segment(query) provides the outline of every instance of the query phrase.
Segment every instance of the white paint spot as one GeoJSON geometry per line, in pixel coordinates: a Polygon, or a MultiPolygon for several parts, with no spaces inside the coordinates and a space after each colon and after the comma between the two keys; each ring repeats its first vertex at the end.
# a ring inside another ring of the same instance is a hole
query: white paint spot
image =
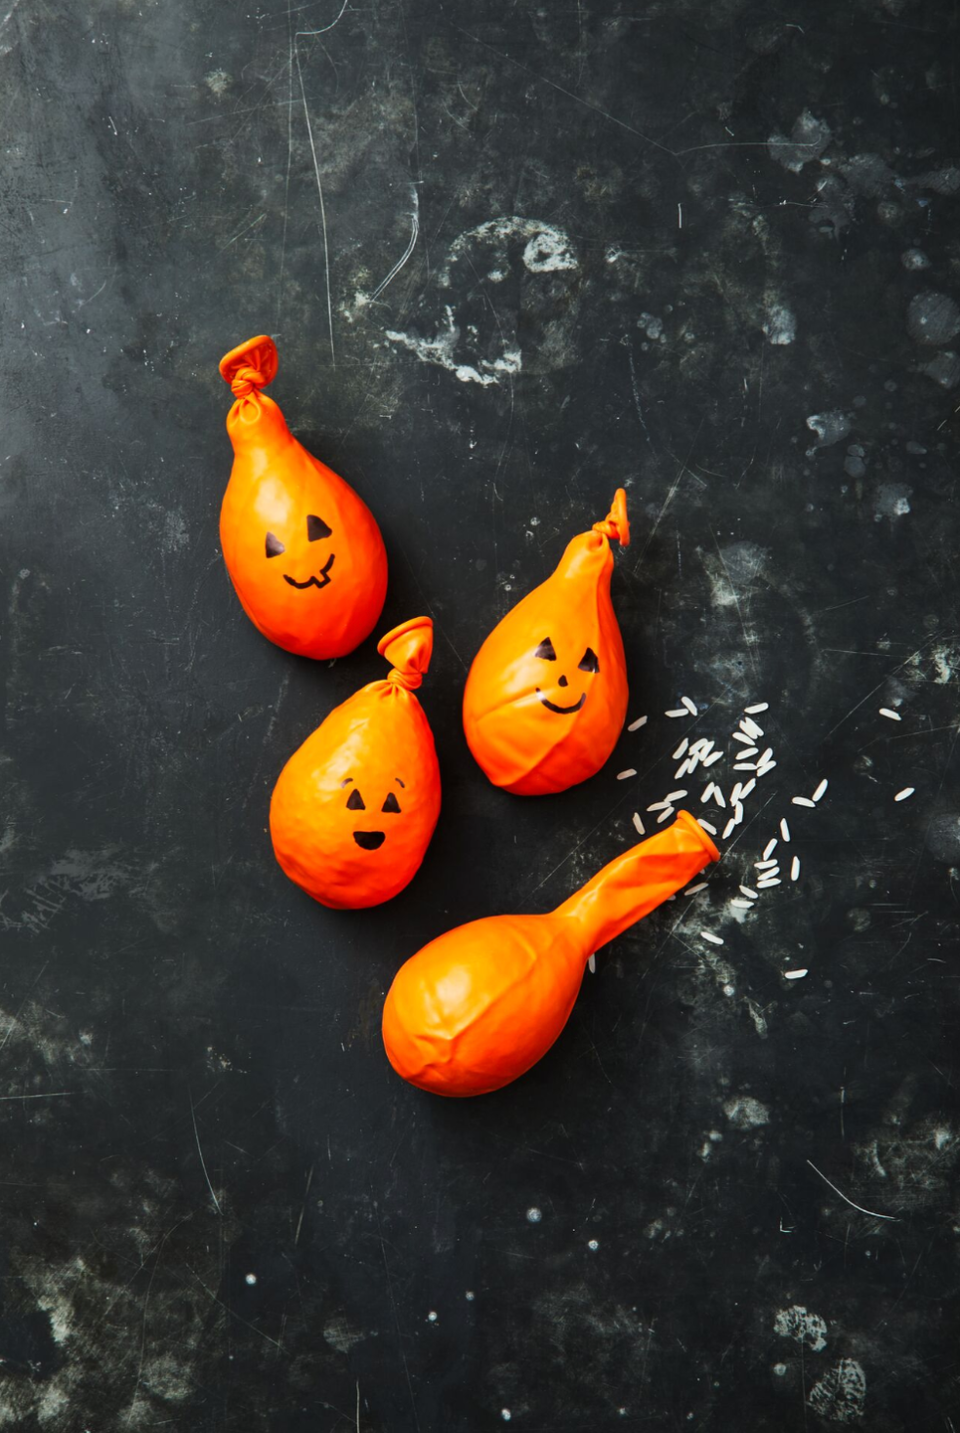
{"type": "Polygon", "coordinates": [[[526,1218],[531,1224],[536,1224],[542,1221],[542,1212],[540,1208],[533,1206],[526,1211],[526,1218]]]}
{"type": "Polygon", "coordinates": [[[217,99],[221,99],[232,83],[231,76],[221,68],[212,71],[204,77],[207,86],[217,99]]]}
{"type": "Polygon", "coordinates": [[[819,445],[824,447],[832,445],[849,434],[851,425],[847,416],[838,410],[834,410],[827,412],[811,415],[806,418],[806,426],[817,434],[819,445]]]}
{"type": "Polygon", "coordinates": [[[438,1319],[437,1311],[430,1310],[427,1316],[427,1320],[432,1323],[436,1323],[438,1319]]]}
{"type": "Polygon", "coordinates": [[[825,122],[814,117],[806,108],[794,123],[789,139],[778,132],[771,135],[767,142],[768,151],[774,160],[793,173],[799,173],[806,164],[819,159],[831,141],[832,135],[829,127],[825,122]]]}
{"type": "Polygon", "coordinates": [[[445,326],[431,338],[412,333],[387,329],[386,336],[391,342],[398,343],[412,352],[423,362],[441,367],[451,372],[462,382],[474,382],[486,387],[498,383],[503,375],[512,375],[521,372],[522,356],[518,348],[508,348],[499,356],[493,359],[480,358],[476,365],[459,362],[455,354],[461,335],[451,305],[444,305],[445,326]]]}
{"type": "Polygon", "coordinates": [[[475,1299],[475,1293],[471,1290],[467,1290],[465,1293],[465,1299],[469,1302],[473,1302],[475,1299]]]}
{"type": "Polygon", "coordinates": [[[543,273],[576,269],[579,265],[566,236],[562,231],[546,226],[542,231],[529,240],[523,252],[523,260],[528,270],[534,273],[543,273]]]}
{"type": "Polygon", "coordinates": [[[912,487],[906,484],[894,483],[880,484],[877,490],[874,514],[876,521],[886,517],[894,520],[911,512],[911,508],[909,499],[913,491],[912,487]]]}
{"type": "Polygon", "coordinates": [[[257,1275],[252,1272],[248,1272],[245,1277],[245,1283],[249,1286],[254,1286],[258,1283],[257,1275]]]}
{"type": "Polygon", "coordinates": [[[731,1098],[724,1103],[724,1112],[734,1128],[745,1129],[758,1127],[769,1123],[770,1115],[768,1107],[751,1096],[742,1095],[731,1098]]]}
{"type": "Polygon", "coordinates": [[[806,1307],[794,1305],[778,1311],[774,1319],[774,1329],[777,1334],[808,1346],[817,1353],[826,1347],[827,1324],[818,1314],[807,1311],[806,1307]]]}
{"type": "Polygon", "coordinates": [[[599,1248],[599,1244],[596,1239],[592,1239],[588,1241],[588,1247],[591,1251],[595,1251],[599,1248]]]}
{"type": "Polygon", "coordinates": [[[850,1423],[858,1421],[863,1416],[867,1384],[863,1368],[857,1360],[846,1358],[841,1360],[812,1388],[808,1398],[809,1406],[821,1417],[836,1423],[850,1423]]]}
{"type": "Polygon", "coordinates": [[[766,315],[762,328],[770,344],[776,346],[785,346],[794,342],[796,335],[796,318],[792,311],[782,303],[772,302],[767,304],[766,315]]]}

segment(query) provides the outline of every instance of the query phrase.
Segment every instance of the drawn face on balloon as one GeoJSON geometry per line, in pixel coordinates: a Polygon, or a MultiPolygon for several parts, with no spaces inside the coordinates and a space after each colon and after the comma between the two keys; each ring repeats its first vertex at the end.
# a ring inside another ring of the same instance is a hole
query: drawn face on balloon
{"type": "MultiPolygon", "coordinates": [[[[580,711],[587,700],[588,694],[586,680],[578,698],[572,702],[566,700],[569,681],[565,672],[559,671],[555,679],[557,688],[564,689],[562,695],[555,700],[551,699],[540,685],[535,686],[536,695],[541,703],[548,711],[560,716],[571,716],[580,711]]],[[[591,647],[587,646],[577,665],[577,671],[595,676],[600,670],[598,657],[591,647]]],[[[557,652],[550,637],[546,637],[538,645],[534,655],[539,661],[554,663],[558,662],[557,652]]],[[[545,677],[544,686],[548,683],[545,677]]]]}
{"type": "MultiPolygon", "coordinates": [[[[265,539],[265,559],[271,560],[281,556],[285,557],[285,566],[292,565],[299,569],[308,564],[314,564],[317,559],[311,551],[304,560],[304,549],[306,545],[329,540],[333,536],[330,526],[320,517],[314,514],[307,514],[305,524],[305,544],[302,531],[298,538],[296,531],[284,541],[273,531],[267,531],[265,539]]],[[[282,570],[283,580],[293,588],[304,591],[314,587],[319,590],[329,585],[336,554],[331,551],[327,553],[326,547],[318,550],[322,565],[317,572],[310,572],[303,580],[286,570],[282,570]]]]}
{"type": "MultiPolygon", "coordinates": [[[[387,839],[388,829],[361,829],[355,827],[352,831],[352,839],[362,851],[369,852],[378,850],[387,839]]],[[[345,805],[347,810],[355,812],[368,810],[360,788],[351,777],[347,777],[340,784],[342,789],[350,788],[345,805]]],[[[391,818],[402,814],[402,809],[397,792],[392,789],[387,792],[379,809],[380,813],[391,818]]],[[[405,784],[401,778],[394,777],[395,785],[405,791],[405,784]]],[[[372,816],[364,818],[365,822],[376,818],[372,816]]],[[[390,822],[384,822],[385,828],[389,828],[390,822]]]]}

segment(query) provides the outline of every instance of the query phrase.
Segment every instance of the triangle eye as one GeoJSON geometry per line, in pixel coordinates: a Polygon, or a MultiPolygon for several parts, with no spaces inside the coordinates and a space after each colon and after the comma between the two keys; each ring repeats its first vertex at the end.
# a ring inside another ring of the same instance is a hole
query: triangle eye
{"type": "Polygon", "coordinates": [[[314,515],[307,515],[307,525],[308,541],[312,542],[332,536],[332,530],[322,519],[314,515]]]}
{"type": "Polygon", "coordinates": [[[265,552],[268,559],[281,554],[285,551],[285,546],[276,537],[273,533],[268,532],[266,536],[265,545],[265,552]]]}
{"type": "Polygon", "coordinates": [[[401,809],[394,793],[389,792],[381,808],[382,812],[396,813],[400,813],[401,809]]]}
{"type": "Polygon", "coordinates": [[[579,664],[579,670],[596,674],[599,670],[599,662],[597,657],[592,649],[588,647],[585,652],[583,657],[579,664]]]}
{"type": "Polygon", "coordinates": [[[362,810],[366,809],[361,795],[358,789],[356,787],[350,794],[346,803],[347,809],[354,810],[362,810]]]}
{"type": "Polygon", "coordinates": [[[555,651],[551,640],[549,637],[541,641],[534,654],[538,658],[549,661],[553,661],[557,660],[555,651]]]}

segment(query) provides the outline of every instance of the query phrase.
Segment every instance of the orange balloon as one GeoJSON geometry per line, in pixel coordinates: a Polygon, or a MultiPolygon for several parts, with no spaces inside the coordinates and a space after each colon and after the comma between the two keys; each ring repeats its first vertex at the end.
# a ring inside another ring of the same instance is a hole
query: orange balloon
{"type": "Polygon", "coordinates": [[[274,340],[262,334],[236,347],[220,361],[220,372],[237,399],[227,415],[227,428],[234,450],[234,464],[221,509],[220,538],[227,569],[243,608],[261,633],[279,646],[299,655],[326,660],[351,653],[370,632],[380,615],[387,590],[387,560],[378,525],[362,499],[344,480],[303,448],[288,429],[279,406],[260,391],[276,377],[278,358],[274,340]]]}
{"type": "Polygon", "coordinates": [[[491,916],[459,927],[430,942],[399,969],[386,999],[382,1030],[387,1056],[395,1070],[411,1084],[440,1095],[463,1097],[488,1093],[507,1085],[531,1068],[556,1041],[571,1014],[589,956],[687,884],[719,851],[694,818],[682,810],[674,824],[620,855],[550,915],[491,916]]]}
{"type": "Polygon", "coordinates": [[[395,665],[386,679],[368,684],[335,709],[288,760],[277,781],[270,805],[270,829],[275,855],[285,874],[327,907],[357,909],[382,903],[402,891],[420,868],[438,819],[441,801],[440,775],[432,731],[415,693],[427,671],[432,653],[433,629],[430,617],[419,617],[397,627],[380,640],[377,650],[395,665]]]}
{"type": "Polygon", "coordinates": [[[466,738],[472,754],[493,784],[519,795],[540,795],[563,791],[595,774],[611,754],[625,720],[628,696],[624,647],[609,593],[614,562],[610,540],[629,545],[625,491],[618,488],[608,517],[571,541],[553,575],[522,599],[499,623],[481,646],[469,673],[464,693],[463,716],[466,738]]]}

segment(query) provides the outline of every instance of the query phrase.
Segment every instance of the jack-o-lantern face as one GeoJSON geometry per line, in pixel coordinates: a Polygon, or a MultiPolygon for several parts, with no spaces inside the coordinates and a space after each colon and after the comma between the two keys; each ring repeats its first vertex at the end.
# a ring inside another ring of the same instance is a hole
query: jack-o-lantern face
{"type": "Polygon", "coordinates": [[[387,579],[386,557],[380,532],[368,508],[346,482],[311,455],[291,436],[278,406],[260,390],[276,375],[277,355],[271,339],[262,336],[236,348],[221,361],[221,372],[237,397],[226,421],[236,458],[221,510],[220,533],[226,567],[246,613],[264,635],[289,651],[316,658],[332,658],[348,654],[367,636],[382,609],[387,579]]]}
{"type": "MultiPolygon", "coordinates": [[[[298,580],[287,572],[282,573],[284,581],[294,588],[301,591],[314,587],[322,589],[331,583],[330,572],[334,564],[336,554],[331,551],[319,570],[319,575],[310,575],[303,581],[298,580]]],[[[312,543],[332,537],[332,530],[322,519],[309,513],[306,518],[307,543],[312,543]]],[[[271,559],[287,553],[286,545],[272,531],[268,531],[265,540],[265,557],[271,559]]]]}
{"type": "MultiPolygon", "coordinates": [[[[573,715],[581,710],[587,699],[587,692],[585,688],[574,703],[563,705],[548,699],[539,685],[534,689],[542,705],[555,714],[565,716],[573,715]]],[[[599,661],[593,650],[588,646],[577,666],[578,671],[595,674],[599,671],[599,661]]],[[[557,662],[557,653],[549,636],[539,643],[534,656],[542,661],[557,662]]],[[[566,689],[569,684],[566,673],[560,673],[557,679],[557,687],[566,689]]]]}
{"type": "Polygon", "coordinates": [[[406,886],[421,864],[441,809],[439,769],[430,726],[413,690],[429,663],[433,627],[428,619],[418,619],[391,632],[379,647],[397,665],[388,680],[369,684],[334,710],[291,757],[278,778],[270,807],[270,830],[275,853],[284,872],[322,903],[336,908],[360,908],[386,901],[406,886]]]}
{"type": "Polygon", "coordinates": [[[473,755],[494,784],[518,794],[546,794],[563,790],[595,773],[610,755],[624,722],[627,700],[626,670],[622,639],[609,596],[613,563],[609,537],[629,540],[624,497],[621,489],[608,520],[570,542],[555,573],[506,615],[483,644],[471,668],[464,693],[464,728],[473,755]]]}

